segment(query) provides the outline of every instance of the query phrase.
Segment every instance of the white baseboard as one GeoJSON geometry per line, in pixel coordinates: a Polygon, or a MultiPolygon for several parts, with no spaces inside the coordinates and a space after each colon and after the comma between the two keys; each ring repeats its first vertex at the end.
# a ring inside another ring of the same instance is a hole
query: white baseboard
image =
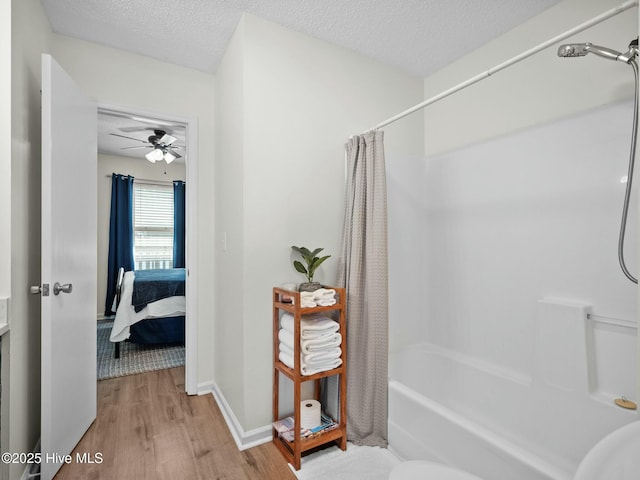
{"type": "Polygon", "coordinates": [[[199,395],[206,395],[212,393],[213,389],[214,389],[215,383],[214,381],[207,381],[209,382],[198,383],[197,388],[196,394],[199,395]]]}
{"type": "Polygon", "coordinates": [[[262,444],[272,441],[272,426],[268,425],[254,429],[245,432],[227,401],[215,382],[212,382],[210,391],[217,403],[221,411],[227,425],[239,450],[244,450],[262,444]]]}

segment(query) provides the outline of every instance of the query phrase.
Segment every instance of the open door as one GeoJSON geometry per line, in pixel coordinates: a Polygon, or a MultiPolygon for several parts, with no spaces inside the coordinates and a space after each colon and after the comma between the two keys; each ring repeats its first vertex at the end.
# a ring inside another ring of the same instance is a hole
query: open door
{"type": "Polygon", "coordinates": [[[97,228],[96,221],[97,199],[97,105],[84,96],[74,82],[49,55],[42,55],[42,283],[40,287],[42,315],[41,398],[41,480],[50,480],[60,468],[64,456],[71,452],[96,417],[96,366],[97,228]]]}

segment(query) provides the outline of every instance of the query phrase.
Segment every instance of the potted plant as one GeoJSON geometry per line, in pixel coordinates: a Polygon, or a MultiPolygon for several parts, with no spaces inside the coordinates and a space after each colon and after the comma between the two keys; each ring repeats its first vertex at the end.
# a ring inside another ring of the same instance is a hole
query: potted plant
{"type": "Polygon", "coordinates": [[[331,257],[330,255],[319,257],[317,256],[324,248],[317,248],[312,251],[305,247],[292,246],[292,249],[301,255],[306,264],[306,268],[300,260],[295,260],[293,263],[295,269],[306,276],[308,282],[300,284],[299,291],[315,291],[323,286],[319,283],[313,281],[314,274],[317,268],[326,260],[331,257]]]}

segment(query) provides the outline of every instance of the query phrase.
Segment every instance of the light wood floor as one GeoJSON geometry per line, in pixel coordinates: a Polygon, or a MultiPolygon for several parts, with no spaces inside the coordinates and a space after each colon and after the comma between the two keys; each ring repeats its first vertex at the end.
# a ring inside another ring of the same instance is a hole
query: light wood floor
{"type": "Polygon", "coordinates": [[[101,452],[104,461],[100,464],[81,464],[74,462],[62,467],[54,480],[80,480],[84,479],[125,480],[159,479],[210,480],[296,480],[285,460],[271,442],[241,452],[237,448],[212,395],[189,396],[184,393],[184,367],[106,380],[98,382],[98,413],[97,418],[71,455],[87,453],[94,457],[101,452]]]}

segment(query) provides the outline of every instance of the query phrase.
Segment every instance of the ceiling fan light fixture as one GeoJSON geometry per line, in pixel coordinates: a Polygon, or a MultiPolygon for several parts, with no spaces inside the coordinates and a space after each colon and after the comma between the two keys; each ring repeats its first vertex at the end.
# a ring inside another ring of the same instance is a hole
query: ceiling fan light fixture
{"type": "Polygon", "coordinates": [[[152,163],[154,163],[163,159],[163,153],[161,149],[155,148],[144,156],[152,163]]]}

